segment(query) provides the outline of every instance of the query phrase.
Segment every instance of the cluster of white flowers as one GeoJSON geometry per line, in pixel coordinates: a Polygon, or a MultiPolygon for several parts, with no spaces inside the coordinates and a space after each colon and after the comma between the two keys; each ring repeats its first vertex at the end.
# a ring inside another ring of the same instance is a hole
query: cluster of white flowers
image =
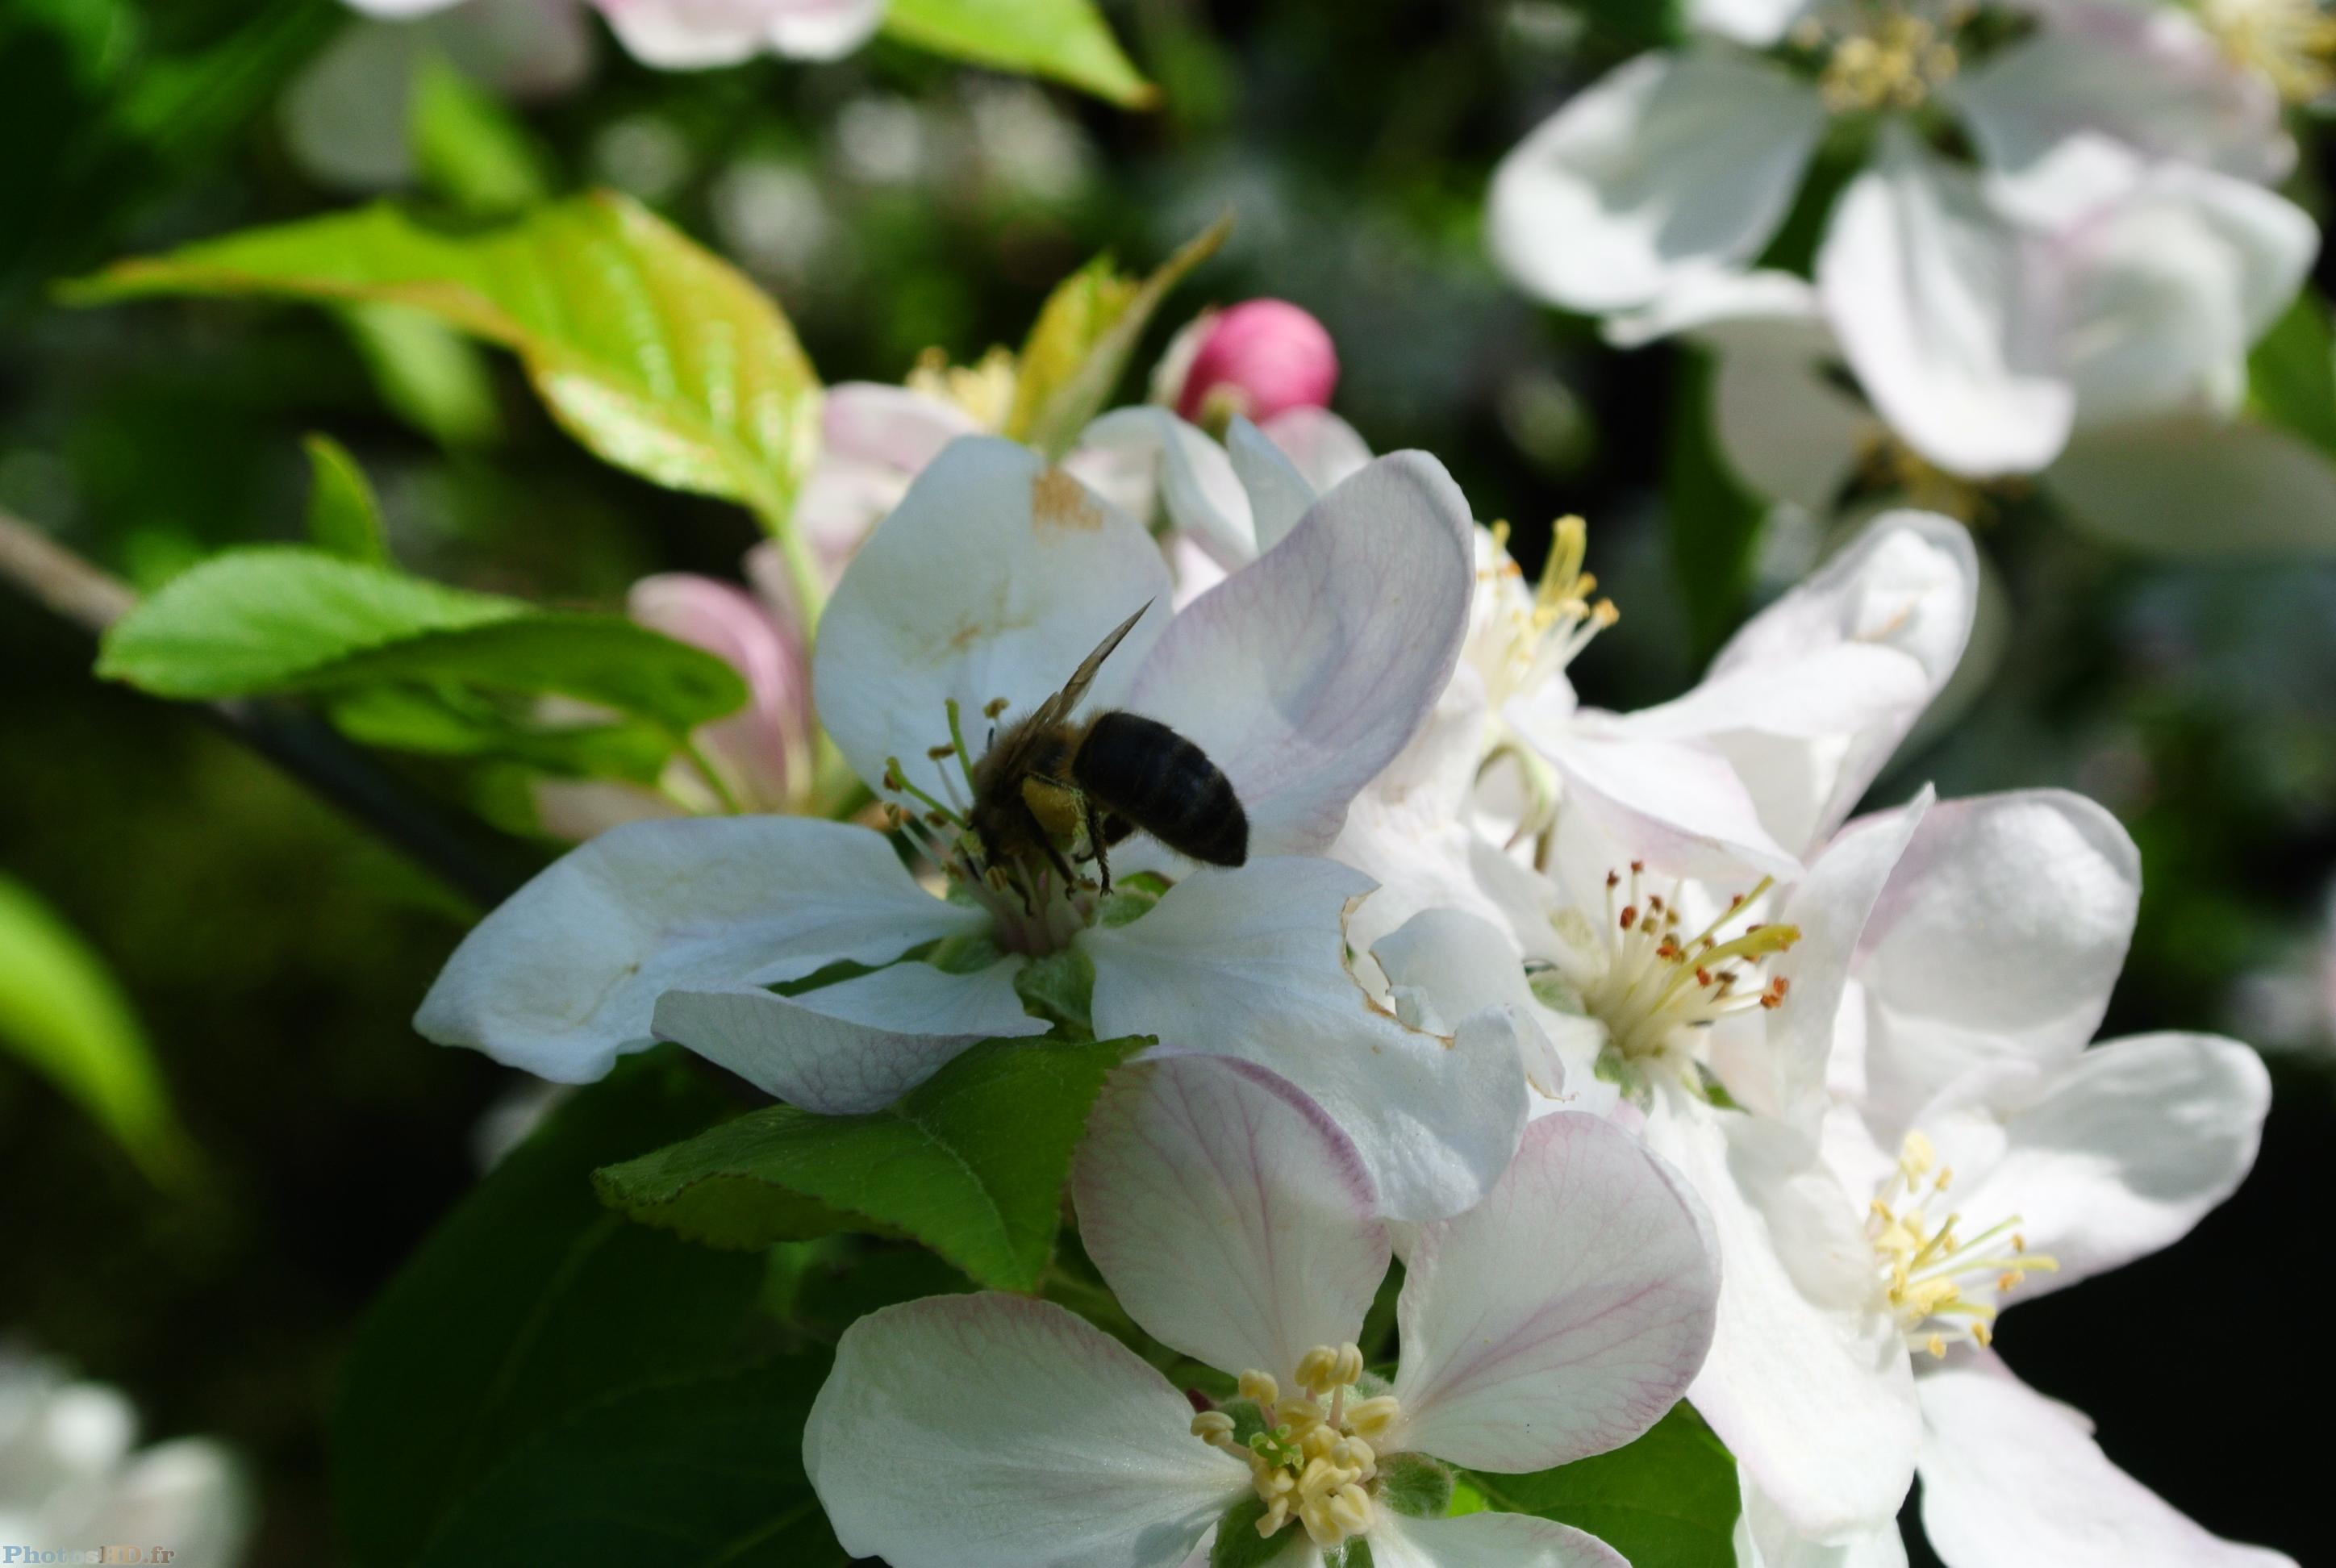
{"type": "Polygon", "coordinates": [[[1604,317],[1618,342],[1689,331],[1719,350],[1718,433],[1738,470],[1770,495],[1828,517],[1859,471],[1963,504],[1990,481],[2033,474],[2078,515],[2128,540],[2172,549],[2327,541],[2336,473],[2297,438],[2242,416],[2248,350],[2293,299],[2319,248],[2317,223],[2273,189],[2296,159],[2280,110],[2328,91],[2336,31],[2311,0],[2220,0],[2195,6],[2147,0],[1698,0],[1688,6],[1692,42],[1632,60],[1570,102],[1508,156],[1494,185],[1491,220],[1497,258],[1518,283],[1550,302],[1604,317]],[[1795,212],[1820,218],[1818,232],[1794,232],[1795,212]]]}
{"type": "MultiPolygon", "coordinates": [[[[589,0],[630,53],[647,63],[666,69],[690,69],[731,64],[766,52],[792,57],[827,59],[848,54],[868,41],[883,21],[885,0],[589,0]]],[[[464,0],[346,0],[355,9],[382,18],[406,19],[444,10],[464,0]]],[[[545,5],[569,10],[578,0],[545,0],[545,5]]]]}
{"type": "Polygon", "coordinates": [[[1220,1527],[1285,1541],[1290,1562],[1333,1561],[1358,1536],[1381,1566],[1619,1563],[1601,1542],[1545,1520],[1487,1511],[1445,1518],[1454,1471],[1535,1472],[1627,1444],[1685,1396],[1739,1461],[1744,1563],[1903,1563],[1895,1521],[1919,1471],[1926,1531],[1951,1566],[2284,1561],[2214,1539],[2112,1466],[2078,1417],[2020,1384],[1992,1349],[2003,1306],[2166,1246],[2236,1186],[2253,1163],[2269,1085],[2251,1050],[2218,1037],[2158,1035],[2090,1048],[2138,901],[2137,857],[2117,823],[2081,798],[2045,791],[1849,815],[1962,655],[1979,574],[1964,530],[1928,512],[1888,513],[1737,635],[1685,696],[1630,715],[1580,706],[1566,667],[1617,613],[1585,571],[1586,529],[1568,518],[1537,585],[1426,453],[1374,456],[1320,408],[1234,391],[1108,414],[1059,466],[990,433],[982,368],[834,395],[828,463],[804,502],[842,570],[807,664],[817,721],[879,806],[862,823],[781,814],[633,821],[586,842],[476,928],[423,1004],[421,1030],[562,1082],[596,1079],[622,1054],[673,1040],[798,1106],[833,1115],[882,1108],[979,1040],[1047,1034],[1017,982],[1035,964],[1089,971],[1095,1036],[1157,1040],[1105,1086],[1070,1190],[1082,1247],[1135,1326],[1230,1380],[1227,1398],[1182,1392],[1107,1333],[1056,1305],[991,1293],[890,1306],[847,1330],[804,1437],[806,1466],[844,1547],[907,1568],[1202,1562],[1220,1527]],[[1224,773],[1249,823],[1241,863],[1201,866],[1141,837],[1111,849],[1112,872],[1146,891],[1106,897],[1080,829],[1021,862],[974,827],[983,727],[1033,713],[1123,623],[1078,711],[1128,710],[1173,726],[1224,773]],[[1395,1257],[1404,1263],[1394,1368],[1366,1364],[1362,1318],[1395,1257]],[[773,990],[848,962],[852,979],[773,990]]]}

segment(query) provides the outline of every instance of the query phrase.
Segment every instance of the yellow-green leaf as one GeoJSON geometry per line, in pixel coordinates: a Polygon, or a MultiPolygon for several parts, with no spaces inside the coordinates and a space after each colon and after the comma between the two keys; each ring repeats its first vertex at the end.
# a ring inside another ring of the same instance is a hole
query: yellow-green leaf
{"type": "Polygon", "coordinates": [[[348,451],[327,436],[313,433],[305,441],[312,469],[312,485],[307,521],[310,539],[321,549],[346,559],[379,564],[387,562],[388,555],[376,499],[365,477],[348,451]]]}
{"type": "Polygon", "coordinates": [[[818,380],[775,303],[732,268],[631,200],[597,192],[539,209],[509,224],[473,232],[434,227],[390,204],[209,240],[163,256],[122,262],[67,289],[67,297],[89,303],[161,294],[251,295],[410,306],[516,352],[554,417],[601,458],[665,486],[739,501],[775,525],[816,449],[818,380]]]}
{"type": "Polygon", "coordinates": [[[1159,93],[1129,61],[1092,0],[891,0],[883,26],[887,34],[904,44],[978,64],[1051,77],[1127,107],[1148,108],[1157,103],[1159,93]]]}

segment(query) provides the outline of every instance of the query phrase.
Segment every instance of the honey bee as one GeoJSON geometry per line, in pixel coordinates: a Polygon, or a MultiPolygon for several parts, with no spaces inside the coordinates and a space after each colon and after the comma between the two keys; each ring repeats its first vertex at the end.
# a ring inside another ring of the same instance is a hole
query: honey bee
{"type": "Polygon", "coordinates": [[[1105,893],[1111,885],[1106,849],[1140,829],[1192,859],[1217,865],[1240,866],[1248,853],[1248,818],[1229,780],[1199,747],[1164,724],[1127,712],[1109,709],[1079,723],[1068,718],[1106,659],[1151,606],[1147,603],[1103,639],[1062,688],[995,737],[972,772],[973,800],[968,819],[990,862],[1043,857],[1070,886],[1076,880],[1063,852],[1084,838],[1105,893]]]}

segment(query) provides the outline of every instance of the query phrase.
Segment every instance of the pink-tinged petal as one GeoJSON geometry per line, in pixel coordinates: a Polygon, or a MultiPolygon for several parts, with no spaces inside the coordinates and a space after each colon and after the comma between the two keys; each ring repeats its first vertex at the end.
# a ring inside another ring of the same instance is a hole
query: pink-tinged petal
{"type": "Polygon", "coordinates": [[[2279,96],[2267,79],[2233,62],[2190,15],[2179,8],[2109,0],[2051,0],[2047,25],[1948,83],[1943,90],[1992,173],[2015,181],[2035,171],[2072,138],[2104,133],[2152,158],[2221,170],[2242,179],[2272,184],[2294,163],[2295,147],[2282,127],[2279,96]]]}
{"type": "Polygon", "coordinates": [[[1258,550],[1270,550],[1283,541],[1315,503],[1323,486],[1311,482],[1279,443],[1246,418],[1235,417],[1226,431],[1226,448],[1232,468],[1248,497],[1258,550]]]}
{"type": "Polygon", "coordinates": [[[1895,1320],[1884,1311],[1859,1203],[1839,1185],[1796,1134],[1756,1118],[1716,1110],[1676,1094],[1659,1105],[1647,1127],[1650,1144],[1672,1161],[1705,1203],[1720,1250],[1720,1296],[1711,1349],[1689,1397],[1743,1467],[1800,1533],[1827,1540],[1860,1532],[1894,1516],[1911,1485],[1920,1430],[1909,1358],[1895,1320]]]}
{"type": "Polygon", "coordinates": [[[2114,1563],[2119,1568],[2294,1568],[2292,1560],[2274,1551],[2227,1542],[2207,1532],[2116,1466],[2064,1409],[1987,1359],[1958,1358],[1922,1371],[1916,1380],[1923,1420],[1921,1508],[1924,1532],[1938,1554],[1956,1568],[2032,1568],[2040,1563],[2114,1563]]]}
{"type": "Polygon", "coordinates": [[[1991,1115],[2000,1154],[1987,1166],[1965,1163],[1951,1136],[1935,1141],[1956,1172],[1955,1207],[1978,1227],[2016,1214],[2029,1249],[2056,1258],[2059,1271],[2030,1273],[2009,1302],[2060,1289],[2170,1246],[2235,1191],[2253,1164],[2271,1095],[2270,1076],[2256,1052],[2234,1041],[2208,1036],[2166,1033],[2131,1037],[2092,1047],[2036,1086],[2039,1091],[1991,1115]]]}
{"type": "Polygon", "coordinates": [[[2068,452],[2043,475],[2043,486],[2078,524],[2113,545],[2180,558],[2325,552],[2336,548],[2336,464],[2326,453],[2292,432],[2249,420],[2229,423],[2201,414],[2079,433],[2068,452]]]}
{"type": "Polygon", "coordinates": [[[1326,859],[1255,859],[1238,871],[1203,871],[1179,882],[1145,916],[1124,927],[1090,929],[1078,940],[1095,968],[1091,1017],[1100,1037],[1150,1034],[1170,1051],[1221,1052],[1280,1074],[1324,1108],[1358,1148],[1390,1218],[1430,1220],[1476,1203],[1509,1162],[1524,1123],[1526,1094],[1513,1029],[1502,1019],[1471,1020],[1448,1038],[1407,1027],[1368,994],[1346,966],[1345,910],[1372,891],[1368,877],[1326,859]]]}
{"type": "Polygon", "coordinates": [[[1230,570],[1257,559],[1258,548],[1250,500],[1225,449],[1199,430],[1164,409],[1142,405],[1114,410],[1090,424],[1079,436],[1081,451],[1111,453],[1155,473],[1161,502],[1172,524],[1230,570]]]}
{"type": "Polygon", "coordinates": [[[1096,1104],[1072,1176],[1082,1242],[1124,1309],[1153,1337],[1211,1366],[1234,1374],[1255,1368],[1287,1381],[1309,1349],[1354,1340],[1392,1255],[1372,1182],[1353,1145],[1320,1108],[1280,1076],[1229,1057],[1188,1055],[1137,1063],[1110,1078],[1096,1104]]]}
{"type": "Polygon", "coordinates": [[[766,39],[772,52],[788,58],[823,60],[837,59],[859,48],[874,35],[882,22],[888,0],[779,0],[765,22],[766,39]]]}
{"type": "Polygon", "coordinates": [[[1844,192],[1817,258],[1816,278],[1829,316],[1862,387],[1897,433],[1927,459],[1952,472],[1978,478],[2031,472],[2046,465],[2064,446],[2073,417],[2074,394],[2048,364],[2055,324],[2039,293],[2033,245],[1988,207],[1975,177],[1934,157],[1895,123],[1884,127],[1877,160],[1844,192]]]}
{"type": "Polygon", "coordinates": [[[1895,511],[1879,517],[1815,574],[1747,623],[1721,651],[1698,687],[1670,704],[1596,722],[1600,735],[1695,741],[1717,748],[1731,762],[1775,841],[1799,855],[1810,854],[1844,821],[1961,659],[1971,626],[1980,572],[1967,530],[1932,514],[1895,511]]]}
{"type": "Polygon", "coordinates": [[[949,742],[945,703],[956,699],[975,755],[985,749],[983,708],[997,698],[1007,701],[1003,725],[1028,714],[1063,685],[1108,633],[1134,611],[1158,599],[1102,668],[1089,696],[1092,709],[1116,706],[1167,619],[1168,573],[1159,550],[1141,527],[1027,448],[998,439],[968,437],[954,443],[921,472],[900,504],[871,534],[839,585],[821,623],[814,670],[817,712],[856,773],[872,784],[881,780],[887,756],[897,756],[913,782],[944,799],[965,793],[955,761],[930,759],[928,749],[949,742]]]}
{"type": "Polygon", "coordinates": [[[716,655],[739,672],[748,687],[748,702],[742,710],[699,731],[698,743],[723,766],[732,786],[749,807],[781,808],[788,802],[791,773],[808,763],[810,692],[806,654],[799,635],[791,635],[754,596],[712,579],[673,572],[637,581],[628,596],[628,612],[637,623],[716,655]]]}
{"type": "Polygon", "coordinates": [[[790,998],[754,988],[669,990],[657,1002],[652,1027],[657,1038],[678,1043],[780,1099],[822,1115],[858,1115],[882,1109],[973,1045],[988,1038],[1045,1034],[1049,1025],[1025,1013],[1012,984],[1018,961],[1008,960],[972,974],[949,974],[920,962],[901,962],[790,998]]]}
{"type": "Polygon", "coordinates": [[[1259,424],[1262,433],[1287,456],[1317,494],[1333,488],[1368,465],[1374,456],[1368,445],[1346,420],[1326,409],[1301,407],[1290,409],[1259,424]]]}
{"type": "Polygon", "coordinates": [[[565,855],[489,915],[461,943],[421,1005],[414,1027],[438,1044],[467,1046],[557,1082],[583,1083],[604,1076],[620,1055],[649,1046],[651,1015],[658,995],[674,988],[765,984],[802,978],[841,959],[883,964],[920,943],[987,927],[981,911],[950,905],[920,890],[882,835],[846,824],[784,816],[638,822],[615,828],[565,855]]]}
{"type": "Polygon", "coordinates": [[[904,479],[912,478],[955,440],[984,432],[971,414],[948,400],[903,386],[877,383],[843,383],[827,390],[821,407],[824,453],[879,463],[899,472],[904,479]]]}
{"type": "Polygon", "coordinates": [[[1490,198],[1490,242],[1498,265],[1529,292],[1570,309],[1595,313],[1633,308],[1655,299],[1684,275],[1750,261],[1784,218],[1826,116],[1812,87],[1774,64],[1730,51],[1707,50],[1685,54],[1652,51],[1625,64],[1577,95],[1507,155],[1496,172],[1490,198]]]}
{"type": "Polygon", "coordinates": [[[1976,1068],[2013,1063],[2049,1072],[2072,1062],[2098,1027],[2125,955],[2138,903],[2140,869],[2135,846],[2113,816],[2089,801],[2064,792],[2037,790],[1947,803],[1932,809],[1874,910],[1853,971],[1864,992],[1867,1118],[1883,1145],[1891,1147],[1944,1087],[1976,1068]]]}
{"type": "Polygon", "coordinates": [[[852,1324],[838,1344],[834,1364],[803,1432],[804,1467],[842,1545],[852,1557],[881,1557],[896,1568],[1173,1568],[1249,1485],[1247,1467],[1189,1435],[1192,1407],[1158,1372],[1093,1325],[1048,1302],[989,1293],[931,1298],[885,1307],[852,1324]]]}
{"type": "Polygon", "coordinates": [[[1852,964],[1874,907],[1933,802],[1927,785],[1908,806],[1860,820],[1836,837],[1776,911],[1775,920],[1799,929],[1800,939],[1771,965],[1770,973],[1789,986],[1783,1006],[1727,1021],[1714,1030],[1713,1065],[1737,1102],[1752,1112],[1787,1121],[1811,1138],[1818,1135],[1827,1107],[1827,1067],[1852,964]]]}
{"type": "Polygon", "coordinates": [[[1169,724],[1202,748],[1231,779],[1249,817],[1252,855],[1318,852],[1336,838],[1350,799],[1394,758],[1426,720],[1452,677],[1465,634],[1474,582],[1468,505],[1438,463],[1420,453],[1383,457],[1320,499],[1277,547],[1182,610],[1144,662],[1126,706],[1169,724]]]}
{"type": "Polygon", "coordinates": [[[1375,1568],[1629,1568],[1627,1559],[1593,1535],[1553,1522],[1523,1514],[1482,1512],[1456,1518],[1422,1519],[1400,1515],[1384,1508],[1377,1510],[1367,1538],[1375,1568]]]}
{"type": "Polygon", "coordinates": [[[1386,1447],[1423,1451],[1460,1465],[1502,1474],[1542,1470],[1618,1447],[1638,1437],[1678,1401],[1702,1364],[1712,1336],[1720,1267],[1699,1203],[1638,1139],[1600,1117],[1562,1112],[1532,1124],[1509,1170],[1478,1209],[1420,1229],[1406,1252],[1407,1273],[1397,1308],[1402,1358],[1393,1390],[1403,1409],[1386,1447]]]}

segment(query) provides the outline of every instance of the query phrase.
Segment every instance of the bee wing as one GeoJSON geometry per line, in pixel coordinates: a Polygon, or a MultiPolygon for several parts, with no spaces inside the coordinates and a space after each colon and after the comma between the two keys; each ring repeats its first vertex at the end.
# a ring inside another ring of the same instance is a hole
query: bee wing
{"type": "Polygon", "coordinates": [[[1060,722],[1082,701],[1101,667],[1155,601],[1149,600],[1105,637],[1094,651],[1085,659],[1064,687],[1041,705],[1033,719],[1040,726],[1060,722]]]}

